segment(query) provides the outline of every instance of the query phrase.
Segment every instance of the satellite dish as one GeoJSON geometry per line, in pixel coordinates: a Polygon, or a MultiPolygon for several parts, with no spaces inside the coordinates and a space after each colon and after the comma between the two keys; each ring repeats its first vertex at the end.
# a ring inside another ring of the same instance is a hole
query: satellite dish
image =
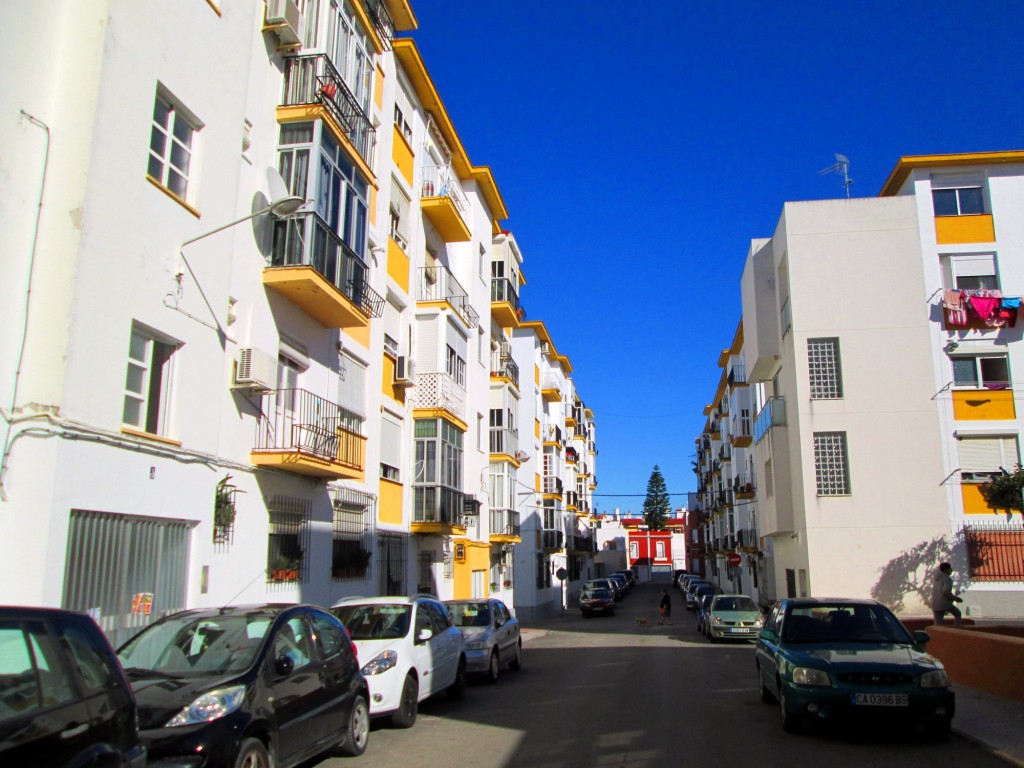
{"type": "Polygon", "coordinates": [[[275,216],[286,216],[294,213],[306,202],[303,198],[291,194],[279,172],[274,167],[268,167],[267,171],[268,187],[270,200],[269,207],[270,213],[275,216]]]}

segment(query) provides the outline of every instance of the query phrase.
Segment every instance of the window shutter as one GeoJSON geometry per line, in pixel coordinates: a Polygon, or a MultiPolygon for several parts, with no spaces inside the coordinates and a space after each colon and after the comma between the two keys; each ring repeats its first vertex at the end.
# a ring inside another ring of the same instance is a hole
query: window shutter
{"type": "Polygon", "coordinates": [[[347,354],[343,354],[342,361],[343,366],[339,376],[339,404],[348,410],[362,417],[366,416],[365,397],[367,372],[366,366],[347,354]]]}
{"type": "Polygon", "coordinates": [[[960,255],[952,257],[955,272],[957,276],[965,277],[978,276],[989,276],[995,274],[995,262],[993,254],[984,254],[982,255],[960,255]]]}
{"type": "Polygon", "coordinates": [[[1000,467],[1012,472],[1019,460],[1016,437],[1011,436],[996,436],[992,437],[964,437],[959,442],[960,468],[962,472],[991,472],[998,471],[1000,467]]]}
{"type": "Polygon", "coordinates": [[[381,463],[397,468],[401,468],[401,424],[383,416],[381,424],[381,463]]]}

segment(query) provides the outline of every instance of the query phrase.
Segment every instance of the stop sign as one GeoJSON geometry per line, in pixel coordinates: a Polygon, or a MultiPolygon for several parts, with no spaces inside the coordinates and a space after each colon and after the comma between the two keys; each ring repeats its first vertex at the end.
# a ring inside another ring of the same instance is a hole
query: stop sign
{"type": "Polygon", "coordinates": [[[730,552],[727,557],[728,564],[731,566],[739,566],[741,563],[741,557],[738,553],[730,552]]]}

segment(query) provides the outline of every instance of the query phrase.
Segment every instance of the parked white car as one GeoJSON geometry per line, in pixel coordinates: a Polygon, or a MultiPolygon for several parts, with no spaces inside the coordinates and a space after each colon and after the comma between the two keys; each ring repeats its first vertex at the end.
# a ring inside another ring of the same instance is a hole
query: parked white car
{"type": "Polygon", "coordinates": [[[507,666],[514,671],[521,669],[522,647],[519,622],[501,600],[492,598],[484,600],[464,600],[444,601],[455,626],[464,634],[467,662],[467,671],[472,674],[484,674],[490,683],[496,682],[502,667],[507,666]]]}
{"type": "Polygon", "coordinates": [[[465,693],[467,662],[462,632],[454,626],[444,605],[435,599],[425,596],[345,598],[330,609],[344,624],[357,648],[364,675],[369,685],[371,717],[390,716],[393,726],[409,728],[416,722],[419,701],[444,691],[453,699],[461,699],[465,693]]]}

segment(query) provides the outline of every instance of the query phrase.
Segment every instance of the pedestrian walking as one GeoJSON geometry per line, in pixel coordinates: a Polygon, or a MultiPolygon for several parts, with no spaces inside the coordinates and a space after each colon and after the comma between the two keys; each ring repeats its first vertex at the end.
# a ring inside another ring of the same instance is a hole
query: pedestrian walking
{"type": "Polygon", "coordinates": [[[667,621],[671,626],[671,602],[667,589],[662,589],[662,596],[659,607],[659,611],[661,618],[658,624],[663,624],[667,621]]]}
{"type": "Polygon", "coordinates": [[[962,614],[955,604],[962,602],[962,598],[953,592],[952,565],[943,561],[933,575],[933,580],[931,602],[935,625],[943,625],[945,612],[951,613],[954,619],[954,626],[960,626],[962,614]]]}

